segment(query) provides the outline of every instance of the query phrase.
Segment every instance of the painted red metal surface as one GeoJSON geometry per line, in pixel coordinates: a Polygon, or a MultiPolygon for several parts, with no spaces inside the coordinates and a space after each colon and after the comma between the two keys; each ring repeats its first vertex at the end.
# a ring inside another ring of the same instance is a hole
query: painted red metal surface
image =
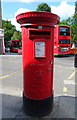
{"type": "Polygon", "coordinates": [[[53,26],[59,22],[59,17],[57,15],[50,13],[44,12],[30,11],[32,12],[23,13],[19,15],[16,17],[18,22],[21,24],[22,24],[22,52],[23,66],[23,70],[24,84],[23,82],[24,90],[24,95],[29,98],[31,99],[38,100],[44,99],[50,97],[53,93],[53,70],[54,58],[53,51],[54,41],[53,43],[54,35],[54,30],[53,26]],[[40,25],[41,25],[41,27],[37,26],[40,25]],[[26,24],[29,23],[31,24],[26,24]]]}
{"type": "Polygon", "coordinates": [[[60,18],[55,14],[49,12],[35,11],[32,11],[28,12],[22,13],[18,15],[17,16],[16,18],[18,23],[23,24],[28,23],[42,25],[49,25],[53,26],[59,22],[60,18]]]}

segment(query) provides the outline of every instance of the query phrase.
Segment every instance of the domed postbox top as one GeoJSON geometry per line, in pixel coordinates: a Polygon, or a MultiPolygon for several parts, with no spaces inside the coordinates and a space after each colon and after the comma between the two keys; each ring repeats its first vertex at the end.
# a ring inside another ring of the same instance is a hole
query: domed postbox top
{"type": "Polygon", "coordinates": [[[49,12],[39,11],[32,11],[28,12],[22,13],[16,16],[17,22],[20,24],[33,24],[44,25],[53,26],[59,23],[60,19],[60,17],[55,14],[49,12]]]}

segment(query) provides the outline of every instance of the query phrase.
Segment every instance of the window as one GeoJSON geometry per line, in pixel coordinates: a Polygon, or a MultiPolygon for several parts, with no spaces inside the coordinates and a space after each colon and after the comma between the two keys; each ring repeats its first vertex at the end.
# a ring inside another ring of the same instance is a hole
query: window
{"type": "Polygon", "coordinates": [[[61,25],[60,30],[60,35],[70,36],[70,28],[68,27],[62,27],[61,25]]]}
{"type": "Polygon", "coordinates": [[[19,45],[19,41],[12,41],[12,46],[14,47],[18,47],[19,45]]]}
{"type": "Polygon", "coordinates": [[[70,44],[70,40],[66,39],[60,39],[59,42],[59,44],[70,44]]]}

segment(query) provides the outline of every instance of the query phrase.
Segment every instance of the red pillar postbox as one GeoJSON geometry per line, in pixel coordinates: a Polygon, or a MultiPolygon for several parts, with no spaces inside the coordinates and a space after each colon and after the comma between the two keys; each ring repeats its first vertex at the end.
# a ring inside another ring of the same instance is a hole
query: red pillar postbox
{"type": "Polygon", "coordinates": [[[54,57],[53,53],[54,41],[54,25],[58,23],[60,18],[56,15],[48,12],[44,12],[32,11],[31,12],[27,12],[19,14],[16,18],[18,23],[21,24],[22,32],[22,50],[23,68],[23,75],[24,79],[23,86],[24,86],[23,93],[23,97],[24,109],[25,109],[27,114],[34,116],[42,116],[46,115],[51,112],[51,111],[53,107],[53,71],[54,57]]]}

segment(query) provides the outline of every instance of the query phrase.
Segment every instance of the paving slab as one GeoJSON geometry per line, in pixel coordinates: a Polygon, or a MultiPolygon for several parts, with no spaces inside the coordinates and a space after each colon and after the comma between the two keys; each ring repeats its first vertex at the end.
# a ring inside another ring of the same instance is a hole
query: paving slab
{"type": "Polygon", "coordinates": [[[4,94],[2,96],[2,117],[5,118],[15,118],[17,114],[18,114],[21,109],[22,105],[22,98],[17,96],[13,96],[4,94]]]}

